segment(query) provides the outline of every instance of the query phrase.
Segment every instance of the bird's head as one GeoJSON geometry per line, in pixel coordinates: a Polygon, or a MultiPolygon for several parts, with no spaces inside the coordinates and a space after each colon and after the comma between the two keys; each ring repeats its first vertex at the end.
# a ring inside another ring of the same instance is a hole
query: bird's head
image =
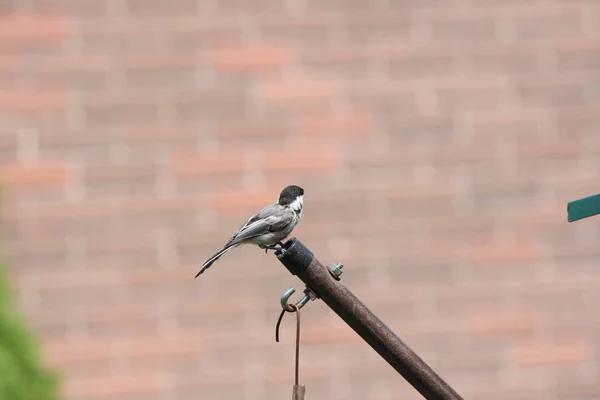
{"type": "Polygon", "coordinates": [[[284,188],[281,192],[278,199],[278,204],[284,206],[288,206],[293,209],[298,211],[302,209],[303,203],[304,189],[296,185],[289,185],[284,188]]]}

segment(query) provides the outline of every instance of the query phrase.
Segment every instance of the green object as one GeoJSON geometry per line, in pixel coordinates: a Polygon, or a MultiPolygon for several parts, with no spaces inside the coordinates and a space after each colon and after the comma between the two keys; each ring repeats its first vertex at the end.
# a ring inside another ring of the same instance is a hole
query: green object
{"type": "Polygon", "coordinates": [[[23,320],[16,311],[5,269],[0,264],[0,400],[59,400],[58,376],[43,365],[38,342],[23,320]]]}
{"type": "Polygon", "coordinates": [[[600,194],[596,195],[573,201],[568,203],[567,212],[568,210],[568,221],[571,222],[590,217],[596,215],[600,214],[600,194]]]}

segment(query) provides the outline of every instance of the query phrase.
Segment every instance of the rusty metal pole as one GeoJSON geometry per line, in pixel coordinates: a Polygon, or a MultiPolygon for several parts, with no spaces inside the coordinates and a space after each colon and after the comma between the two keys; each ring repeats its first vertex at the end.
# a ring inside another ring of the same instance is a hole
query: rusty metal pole
{"type": "Polygon", "coordinates": [[[348,288],[339,281],[340,269],[329,269],[316,259],[312,253],[297,238],[293,238],[284,244],[284,251],[277,251],[275,254],[280,261],[292,274],[297,276],[321,299],[357,333],[420,393],[425,398],[429,400],[462,400],[462,398],[416,354],[388,327],[365,306],[348,288]]]}

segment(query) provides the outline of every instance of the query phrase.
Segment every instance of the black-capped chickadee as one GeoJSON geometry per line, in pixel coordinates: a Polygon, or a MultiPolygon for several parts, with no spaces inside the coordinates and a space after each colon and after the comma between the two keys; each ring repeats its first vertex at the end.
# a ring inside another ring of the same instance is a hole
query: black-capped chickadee
{"type": "Polygon", "coordinates": [[[278,249],[275,244],[283,245],[281,241],[287,237],[293,230],[298,223],[302,215],[304,190],[300,187],[295,185],[289,185],[282,190],[276,203],[272,205],[267,206],[251,217],[237,231],[221,250],[208,259],[202,266],[200,270],[195,277],[197,277],[207,269],[226,252],[242,244],[253,244],[257,245],[266,252],[269,249],[278,249]]]}

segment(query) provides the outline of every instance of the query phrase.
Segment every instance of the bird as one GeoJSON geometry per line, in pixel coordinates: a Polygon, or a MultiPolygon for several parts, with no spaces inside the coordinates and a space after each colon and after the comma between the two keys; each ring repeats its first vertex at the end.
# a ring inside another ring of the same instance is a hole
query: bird
{"type": "Polygon", "coordinates": [[[276,203],[264,207],[260,211],[253,215],[242,225],[225,245],[222,249],[206,260],[195,277],[196,278],[201,274],[223,255],[227,252],[236,247],[243,244],[254,244],[268,252],[269,249],[273,250],[277,250],[283,247],[282,240],[289,236],[300,220],[302,216],[303,207],[304,189],[296,185],[288,185],[281,191],[276,203]]]}

